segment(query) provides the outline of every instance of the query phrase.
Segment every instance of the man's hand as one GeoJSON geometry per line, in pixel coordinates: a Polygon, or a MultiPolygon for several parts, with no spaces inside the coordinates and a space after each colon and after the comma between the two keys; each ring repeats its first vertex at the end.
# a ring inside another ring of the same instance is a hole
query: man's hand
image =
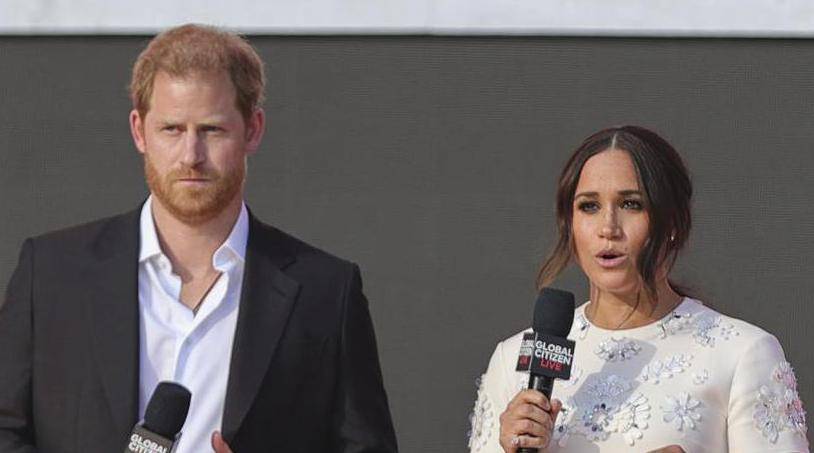
{"type": "Polygon", "coordinates": [[[660,449],[650,451],[650,452],[647,453],[685,453],[685,452],[682,447],[681,447],[677,445],[671,445],[669,446],[660,448],[660,449]]]}
{"type": "Polygon", "coordinates": [[[212,447],[215,453],[233,453],[232,451],[219,432],[215,431],[212,435],[211,440],[212,447]]]}
{"type": "Polygon", "coordinates": [[[551,402],[540,392],[535,390],[523,390],[517,394],[500,417],[500,444],[506,453],[515,453],[520,447],[527,447],[543,449],[548,445],[557,416],[562,407],[562,403],[556,399],[551,402]]]}

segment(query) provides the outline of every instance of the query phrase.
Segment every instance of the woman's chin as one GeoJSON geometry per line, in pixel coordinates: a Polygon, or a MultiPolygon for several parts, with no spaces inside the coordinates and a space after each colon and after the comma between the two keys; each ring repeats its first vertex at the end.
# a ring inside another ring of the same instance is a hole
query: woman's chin
{"type": "Polygon", "coordinates": [[[591,279],[592,286],[598,290],[600,294],[605,293],[620,296],[626,296],[636,294],[639,290],[639,279],[623,278],[619,278],[623,276],[609,276],[605,275],[595,279],[591,279]]]}

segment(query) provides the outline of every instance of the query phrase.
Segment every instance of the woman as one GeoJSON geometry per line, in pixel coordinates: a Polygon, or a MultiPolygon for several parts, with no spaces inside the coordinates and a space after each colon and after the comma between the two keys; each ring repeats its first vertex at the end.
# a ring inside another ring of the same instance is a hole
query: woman
{"type": "Polygon", "coordinates": [[[577,308],[569,338],[577,342],[571,380],[555,382],[552,402],[536,391],[525,390],[529,375],[514,371],[522,332],[497,345],[479,389],[470,441],[471,452],[515,452],[522,447],[540,448],[541,452],[709,451],[714,452],[808,452],[804,411],[796,390],[796,379],[776,338],[757,327],[720,314],[685,295],[667,277],[690,233],[691,184],[684,164],[672,146],[655,133],[640,127],[626,126],[602,130],[587,138],[568,161],[560,177],[557,196],[559,242],[539,271],[538,288],[547,287],[573,259],[590,280],[590,301],[577,308]]]}

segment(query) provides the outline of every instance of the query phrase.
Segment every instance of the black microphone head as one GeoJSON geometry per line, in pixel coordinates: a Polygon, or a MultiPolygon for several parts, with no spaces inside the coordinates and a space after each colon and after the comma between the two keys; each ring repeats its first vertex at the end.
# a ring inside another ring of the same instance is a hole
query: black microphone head
{"type": "Polygon", "coordinates": [[[574,317],[575,303],[574,295],[572,293],[552,288],[544,288],[540,293],[536,302],[534,313],[533,328],[535,332],[563,338],[566,338],[571,329],[574,317]]]}
{"type": "Polygon", "coordinates": [[[190,391],[175,382],[163,381],[158,384],[145,410],[143,427],[168,439],[174,439],[183,426],[188,413],[191,397],[190,391]]]}

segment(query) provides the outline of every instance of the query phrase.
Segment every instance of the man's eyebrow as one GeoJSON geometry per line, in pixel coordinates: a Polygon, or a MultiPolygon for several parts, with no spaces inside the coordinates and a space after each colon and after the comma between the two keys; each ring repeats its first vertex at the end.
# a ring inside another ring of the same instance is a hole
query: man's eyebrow
{"type": "MultiPolygon", "coordinates": [[[[224,116],[212,116],[214,117],[205,118],[195,123],[206,126],[209,125],[223,125],[229,123],[229,118],[224,116]]],[[[172,118],[156,118],[156,123],[162,126],[174,125],[178,125],[184,123],[184,121],[179,120],[172,118]]]]}
{"type": "Polygon", "coordinates": [[[228,123],[229,119],[225,117],[210,117],[212,118],[207,118],[198,122],[198,124],[205,125],[223,125],[228,123]]]}

